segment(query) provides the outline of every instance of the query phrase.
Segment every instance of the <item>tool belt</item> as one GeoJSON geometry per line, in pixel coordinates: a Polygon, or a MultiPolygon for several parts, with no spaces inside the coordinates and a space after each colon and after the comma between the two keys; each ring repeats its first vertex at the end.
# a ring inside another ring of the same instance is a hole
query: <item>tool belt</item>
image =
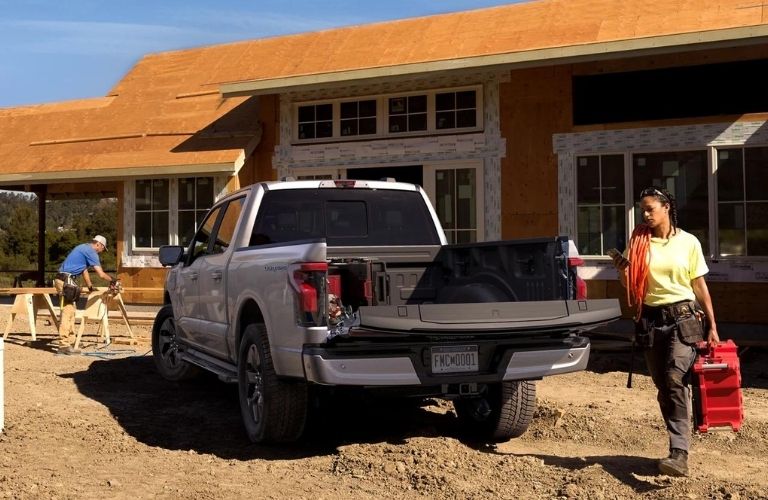
{"type": "Polygon", "coordinates": [[[74,278],[74,276],[70,273],[62,272],[58,272],[55,278],[59,280],[64,281],[65,283],[69,281],[70,278],[74,278]]]}
{"type": "Polygon", "coordinates": [[[636,323],[635,334],[638,344],[645,347],[652,347],[655,342],[670,334],[677,334],[680,341],[687,345],[694,345],[704,339],[704,328],[702,311],[694,301],[682,301],[677,303],[661,306],[650,306],[644,305],[640,321],[636,323]]]}

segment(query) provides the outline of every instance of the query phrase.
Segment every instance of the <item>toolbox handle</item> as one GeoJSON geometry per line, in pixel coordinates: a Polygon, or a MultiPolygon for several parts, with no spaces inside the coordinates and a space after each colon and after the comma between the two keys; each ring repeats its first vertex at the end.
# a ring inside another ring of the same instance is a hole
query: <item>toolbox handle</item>
{"type": "Polygon", "coordinates": [[[728,364],[726,363],[713,363],[709,364],[703,364],[702,369],[705,370],[717,370],[728,369],[728,364]]]}

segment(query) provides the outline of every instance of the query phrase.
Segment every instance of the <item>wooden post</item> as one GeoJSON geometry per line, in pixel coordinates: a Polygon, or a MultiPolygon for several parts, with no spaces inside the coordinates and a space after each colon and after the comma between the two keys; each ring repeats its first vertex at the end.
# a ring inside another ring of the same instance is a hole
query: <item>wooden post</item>
{"type": "Polygon", "coordinates": [[[37,278],[36,283],[39,288],[45,286],[46,243],[45,231],[46,223],[46,211],[47,185],[40,185],[35,187],[35,191],[38,197],[38,255],[37,278]]]}

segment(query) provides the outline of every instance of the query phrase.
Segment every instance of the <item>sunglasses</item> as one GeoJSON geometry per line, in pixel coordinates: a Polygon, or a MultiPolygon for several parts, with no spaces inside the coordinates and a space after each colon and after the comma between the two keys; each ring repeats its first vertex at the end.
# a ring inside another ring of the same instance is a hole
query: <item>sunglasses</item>
{"type": "Polygon", "coordinates": [[[641,191],[640,196],[641,199],[647,196],[657,196],[661,198],[667,202],[669,202],[669,198],[664,193],[659,190],[655,188],[648,188],[641,191]]]}

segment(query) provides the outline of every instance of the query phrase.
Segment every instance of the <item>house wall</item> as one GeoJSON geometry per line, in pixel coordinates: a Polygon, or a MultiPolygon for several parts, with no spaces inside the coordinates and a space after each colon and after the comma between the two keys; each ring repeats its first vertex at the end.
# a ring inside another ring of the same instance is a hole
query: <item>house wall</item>
{"type": "MultiPolygon", "coordinates": [[[[502,165],[503,202],[503,236],[512,238],[549,235],[556,233],[575,235],[575,180],[574,157],[577,152],[585,153],[631,151],[635,148],[658,150],[751,143],[768,145],[768,114],[758,114],[572,127],[571,76],[734,61],[768,56],[768,45],[757,47],[746,47],[608,61],[511,72],[511,82],[502,85],[502,131],[509,147],[502,165]]],[[[707,261],[711,268],[708,283],[719,323],[768,324],[768,309],[762,306],[768,299],[768,260],[752,258],[725,262],[707,261]]],[[[620,298],[625,318],[632,317],[626,305],[625,292],[619,284],[616,274],[607,258],[587,258],[586,273],[590,298],[620,298]]]]}
{"type": "Polygon", "coordinates": [[[552,133],[569,131],[571,127],[571,72],[569,66],[560,66],[512,71],[509,82],[500,83],[500,101],[501,135],[506,139],[507,151],[501,162],[501,183],[503,196],[501,204],[502,220],[501,237],[505,239],[524,238],[554,235],[558,229],[558,202],[557,159],[552,146],[552,133]]]}

